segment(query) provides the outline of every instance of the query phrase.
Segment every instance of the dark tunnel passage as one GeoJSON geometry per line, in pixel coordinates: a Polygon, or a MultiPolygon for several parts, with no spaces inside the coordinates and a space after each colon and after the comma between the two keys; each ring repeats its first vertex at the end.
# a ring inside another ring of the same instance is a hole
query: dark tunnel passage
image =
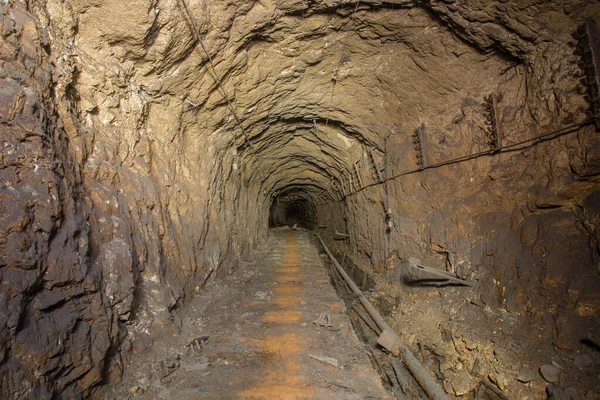
{"type": "Polygon", "coordinates": [[[308,229],[313,229],[317,221],[317,211],[315,206],[306,193],[300,190],[294,190],[274,196],[270,207],[269,218],[269,227],[272,228],[286,225],[292,227],[295,225],[308,229]]]}

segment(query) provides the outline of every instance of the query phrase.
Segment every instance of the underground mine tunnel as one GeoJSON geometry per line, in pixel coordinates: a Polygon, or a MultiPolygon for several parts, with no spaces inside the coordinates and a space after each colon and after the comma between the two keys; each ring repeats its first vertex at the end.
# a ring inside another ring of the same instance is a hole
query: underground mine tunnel
{"type": "Polygon", "coordinates": [[[444,398],[479,399],[600,399],[600,136],[599,129],[600,5],[599,1],[347,0],[129,0],[3,0],[0,45],[0,397],[4,399],[193,399],[204,398],[293,399],[444,398]]]}
{"type": "Polygon", "coordinates": [[[309,229],[313,229],[315,226],[317,215],[316,207],[311,198],[302,188],[288,188],[285,192],[275,193],[270,207],[269,216],[269,227],[287,226],[294,227],[294,225],[309,229]]]}

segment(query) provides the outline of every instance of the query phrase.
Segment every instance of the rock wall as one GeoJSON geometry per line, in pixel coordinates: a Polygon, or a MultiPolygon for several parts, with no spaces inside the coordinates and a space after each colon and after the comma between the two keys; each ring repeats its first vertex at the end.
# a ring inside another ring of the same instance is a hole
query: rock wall
{"type": "MultiPolygon", "coordinates": [[[[495,71],[479,61],[460,68],[469,80],[455,85],[449,94],[447,87],[457,81],[452,64],[444,63],[445,77],[437,86],[420,90],[429,101],[427,107],[401,120],[404,127],[390,136],[378,164],[385,167],[383,178],[410,173],[360,191],[321,211],[321,219],[331,221],[330,232],[346,228],[350,234],[350,245],[332,242],[339,252],[355,251],[354,258],[369,267],[379,282],[371,297],[384,309],[416,353],[424,342],[431,344],[428,365],[444,382],[449,393],[462,395],[476,388],[480,380],[490,381],[513,397],[551,395],[555,389],[535,373],[536,378],[518,380],[519,372],[535,370],[553,361],[564,367],[561,384],[572,398],[593,397],[594,368],[581,366],[581,358],[595,356],[593,348],[582,342],[600,333],[600,299],[596,289],[600,283],[598,264],[600,255],[598,221],[599,135],[592,124],[572,128],[561,138],[517,146],[518,150],[480,157],[419,172],[414,146],[409,142],[411,130],[421,127],[426,166],[486,150],[484,95],[496,93],[502,140],[507,146],[587,119],[590,107],[583,101],[573,42],[570,36],[583,21],[581,10],[533,7],[530,23],[518,29],[509,21],[520,6],[481,4],[479,10],[466,10],[457,4],[434,7],[433,11],[460,37],[484,51],[499,50],[508,64],[495,71]],[[454,272],[474,283],[474,288],[447,287],[440,289],[406,284],[403,260],[416,256],[429,266],[454,272]],[[386,230],[386,209],[391,209],[392,229],[386,230]],[[470,343],[467,349],[456,344],[463,340],[470,343]],[[484,75],[486,83],[474,81],[484,75]]],[[[443,46],[419,60],[427,66],[453,53],[443,46]]],[[[585,16],[597,15],[597,10],[587,9],[585,16]]]]}
{"type": "Polygon", "coordinates": [[[105,372],[112,363],[122,336],[118,328],[118,320],[105,295],[99,266],[91,260],[93,234],[89,223],[93,210],[91,198],[81,189],[82,179],[80,167],[71,150],[76,145],[69,140],[74,131],[73,120],[58,118],[64,103],[56,103],[53,95],[60,91],[50,61],[50,42],[47,34],[21,5],[4,4],[2,8],[1,73],[1,124],[2,156],[1,160],[0,285],[1,310],[0,325],[0,393],[3,398],[30,398],[49,399],[58,391],[68,398],[89,394],[90,388],[104,381],[105,372]]]}
{"type": "MultiPolygon", "coordinates": [[[[230,193],[239,191],[235,184],[225,188],[228,171],[217,163],[216,147],[205,143],[187,144],[198,131],[188,133],[182,113],[171,114],[172,101],[181,107],[183,101],[166,99],[148,104],[147,94],[129,80],[134,63],[122,63],[113,58],[101,63],[103,55],[94,50],[75,50],[74,36],[92,25],[78,25],[77,13],[96,9],[98,4],[36,3],[9,2],[2,6],[3,35],[2,48],[2,218],[0,240],[3,315],[2,322],[1,397],[6,398],[87,398],[97,385],[119,378],[133,339],[139,336],[168,334],[177,331],[178,313],[186,297],[199,290],[209,277],[215,276],[239,254],[230,241],[235,231],[235,210],[219,211],[235,198],[230,193]],[[167,127],[153,135],[152,128],[167,127]]],[[[130,27],[138,27],[144,21],[125,18],[122,32],[111,32],[113,39],[124,35],[138,44],[130,27]]],[[[97,37],[98,44],[110,39],[97,37]]]]}

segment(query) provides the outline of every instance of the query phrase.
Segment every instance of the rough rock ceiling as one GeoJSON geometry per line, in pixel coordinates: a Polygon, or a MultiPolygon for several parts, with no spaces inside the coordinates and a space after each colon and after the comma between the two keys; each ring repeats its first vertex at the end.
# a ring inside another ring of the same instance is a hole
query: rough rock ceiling
{"type": "MultiPolygon", "coordinates": [[[[446,141],[460,153],[473,138],[473,128],[484,128],[480,106],[482,96],[502,88],[513,94],[525,84],[526,69],[519,63],[532,61],[544,45],[542,35],[564,35],[565,31],[546,32],[556,25],[545,21],[557,19],[554,5],[471,2],[306,2],[188,2],[192,22],[180,1],[162,2],[142,1],[131,5],[118,20],[112,12],[118,2],[60,4],[49,1],[48,9],[57,37],[73,48],[75,59],[91,66],[78,71],[76,88],[89,122],[129,130],[128,113],[160,148],[173,144],[182,157],[192,160],[197,157],[195,147],[213,144],[224,166],[232,165],[229,147],[234,141],[240,158],[241,171],[248,183],[257,170],[267,178],[257,175],[270,195],[287,185],[311,181],[321,190],[332,192],[331,179],[341,181],[340,169],[352,170],[352,166],[371,146],[383,151],[383,138],[393,132],[398,147],[410,149],[409,133],[423,122],[439,127],[455,124],[448,134],[434,132],[433,140],[446,141]],[[201,47],[192,32],[194,23],[198,28],[203,42],[201,47]],[[294,167],[284,172],[281,167],[294,159],[294,167]],[[215,74],[222,80],[226,97],[215,80],[215,74]],[[215,63],[208,63],[208,53],[215,63]]],[[[125,146],[134,147],[138,137],[125,138],[125,146]]],[[[411,160],[412,153],[397,154],[398,159],[411,160]]]]}

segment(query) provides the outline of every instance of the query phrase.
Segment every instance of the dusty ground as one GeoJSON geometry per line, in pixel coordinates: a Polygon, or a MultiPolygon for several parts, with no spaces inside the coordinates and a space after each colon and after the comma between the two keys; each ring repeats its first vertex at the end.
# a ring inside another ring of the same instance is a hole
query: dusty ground
{"type": "Polygon", "coordinates": [[[548,326],[525,325],[512,313],[502,310],[496,311],[486,306],[476,298],[471,298],[465,287],[408,287],[404,284],[378,281],[373,291],[368,294],[372,301],[422,362],[442,381],[447,392],[461,398],[479,399],[485,391],[487,398],[500,399],[591,399],[600,399],[600,355],[591,345],[582,343],[575,348],[558,348],[552,340],[539,341],[547,335],[548,326]],[[470,329],[464,329],[466,320],[470,324],[470,329]],[[541,374],[543,369],[552,373],[541,374]]]}
{"type": "Polygon", "coordinates": [[[121,383],[110,387],[105,394],[104,399],[367,399],[384,399],[393,398],[385,389],[369,358],[369,350],[358,340],[344,306],[331,285],[325,268],[307,232],[282,228],[273,231],[266,243],[257,249],[255,262],[245,265],[224,280],[210,286],[190,303],[179,334],[164,336],[145,349],[148,344],[134,342],[134,353],[121,383]]]}
{"type": "MultiPolygon", "coordinates": [[[[133,352],[121,383],[109,386],[102,396],[107,399],[392,399],[391,389],[401,398],[422,399],[428,398],[406,371],[394,371],[390,356],[376,344],[378,330],[336,273],[324,263],[310,231],[285,228],[272,229],[268,239],[254,252],[252,261],[244,264],[230,276],[211,283],[185,309],[179,333],[167,333],[155,340],[141,333],[133,343],[133,352]]],[[[449,292],[466,291],[461,287],[413,288],[378,281],[365,293],[452,397],[467,399],[599,399],[598,353],[590,350],[575,352],[555,349],[550,341],[544,346],[535,345],[539,337],[536,329],[518,326],[510,313],[496,314],[477,301],[455,302],[449,292]],[[558,368],[556,382],[550,382],[541,375],[541,366],[558,368]],[[467,331],[459,329],[464,318],[472,319],[473,328],[467,331]],[[415,290],[430,293],[425,301],[414,294],[415,290]],[[483,306],[487,318],[481,318],[480,310],[483,306]]]]}

